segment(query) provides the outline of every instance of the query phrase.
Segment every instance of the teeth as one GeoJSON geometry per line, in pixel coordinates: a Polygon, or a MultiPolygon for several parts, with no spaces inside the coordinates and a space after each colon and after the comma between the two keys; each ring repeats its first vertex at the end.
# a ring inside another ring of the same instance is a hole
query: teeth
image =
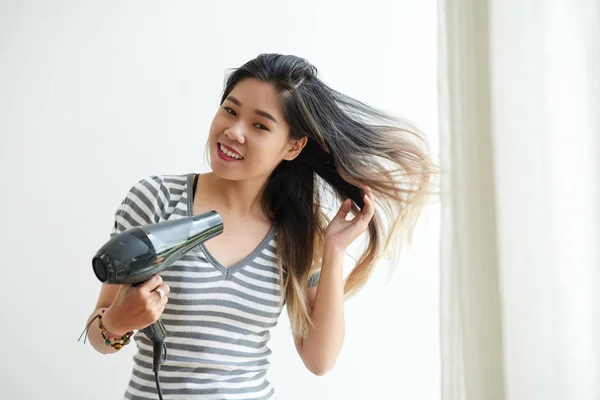
{"type": "Polygon", "coordinates": [[[220,148],[223,153],[232,158],[237,159],[242,159],[242,157],[237,154],[232,152],[226,148],[225,147],[224,145],[220,144],[220,148]]]}

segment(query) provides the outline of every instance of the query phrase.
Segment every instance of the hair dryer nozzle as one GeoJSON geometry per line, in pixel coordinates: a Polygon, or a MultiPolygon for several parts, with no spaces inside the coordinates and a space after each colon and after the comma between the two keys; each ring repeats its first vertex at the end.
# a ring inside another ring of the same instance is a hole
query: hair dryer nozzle
{"type": "Polygon", "coordinates": [[[107,268],[103,261],[102,261],[101,257],[94,257],[92,261],[93,267],[94,272],[97,278],[102,282],[106,282],[108,278],[108,273],[107,268]]]}
{"type": "Polygon", "coordinates": [[[223,232],[223,220],[215,210],[195,216],[130,228],[114,236],[106,243],[102,247],[93,258],[92,263],[95,275],[101,282],[111,284],[135,284],[140,283],[148,279],[153,275],[161,272],[186,253],[198,245],[223,232]]]}

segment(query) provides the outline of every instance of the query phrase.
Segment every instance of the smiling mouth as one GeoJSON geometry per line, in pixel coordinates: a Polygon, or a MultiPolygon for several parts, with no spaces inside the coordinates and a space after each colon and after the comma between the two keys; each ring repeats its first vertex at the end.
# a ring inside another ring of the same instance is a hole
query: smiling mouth
{"type": "Polygon", "coordinates": [[[228,148],[224,145],[221,143],[217,143],[217,148],[220,156],[226,157],[231,160],[235,160],[239,161],[244,159],[245,158],[228,148]]]}

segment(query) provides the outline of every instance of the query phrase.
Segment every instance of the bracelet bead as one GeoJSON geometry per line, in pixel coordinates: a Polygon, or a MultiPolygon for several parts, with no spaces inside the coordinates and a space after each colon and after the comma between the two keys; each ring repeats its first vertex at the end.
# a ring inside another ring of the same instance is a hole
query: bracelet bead
{"type": "Polygon", "coordinates": [[[131,338],[134,332],[130,331],[121,336],[116,336],[109,333],[105,328],[102,322],[102,317],[105,311],[106,310],[101,310],[103,311],[96,316],[99,321],[99,326],[102,335],[104,339],[104,344],[109,347],[111,347],[118,351],[124,346],[130,343],[131,338]]]}

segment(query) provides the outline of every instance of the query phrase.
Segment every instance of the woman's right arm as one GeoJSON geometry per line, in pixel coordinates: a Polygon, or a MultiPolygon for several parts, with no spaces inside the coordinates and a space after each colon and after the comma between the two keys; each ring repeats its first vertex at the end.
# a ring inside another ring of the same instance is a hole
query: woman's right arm
{"type": "MultiPolygon", "coordinates": [[[[130,285],[111,285],[103,284],[95,309],[88,319],[87,324],[98,314],[105,310],[102,320],[105,329],[113,336],[120,336],[130,331],[142,329],[157,321],[163,312],[168,299],[170,290],[169,286],[163,283],[162,278],[157,275],[137,287],[130,285]],[[162,298],[154,290],[159,286],[165,294],[162,298]]],[[[113,347],[105,345],[97,317],[91,324],[88,331],[88,339],[95,350],[103,354],[108,354],[118,352],[113,347]]]]}
{"type": "MultiPolygon", "coordinates": [[[[169,287],[164,285],[160,276],[156,275],[138,287],[130,285],[111,285],[103,284],[100,293],[95,309],[88,319],[87,324],[98,314],[105,310],[102,320],[105,329],[113,336],[120,336],[128,332],[145,328],[157,320],[162,313],[167,300],[167,295],[162,298],[153,290],[160,286],[165,294],[169,293],[169,287]]],[[[162,178],[158,176],[153,176],[141,180],[131,187],[115,214],[114,225],[111,236],[135,226],[153,223],[159,220],[165,212],[164,205],[169,204],[170,193],[162,178]]],[[[96,318],[90,325],[88,335],[91,344],[97,351],[104,354],[117,352],[114,348],[105,345],[103,336],[96,318]]]]}

